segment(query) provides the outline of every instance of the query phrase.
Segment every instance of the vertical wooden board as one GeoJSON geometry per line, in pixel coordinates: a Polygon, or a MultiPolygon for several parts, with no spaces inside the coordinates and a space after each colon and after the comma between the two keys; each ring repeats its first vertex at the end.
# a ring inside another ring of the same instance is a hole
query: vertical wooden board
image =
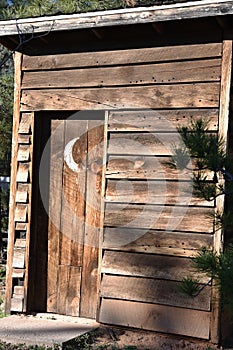
{"type": "MultiPolygon", "coordinates": [[[[221,77],[220,104],[219,111],[219,137],[222,137],[224,141],[223,148],[224,151],[227,151],[228,142],[227,137],[228,137],[229,117],[229,110],[230,96],[232,73],[232,40],[224,40],[223,43],[222,66],[221,77]]],[[[220,336],[220,294],[216,286],[213,290],[212,298],[212,302],[211,327],[211,341],[218,344],[220,336]]],[[[223,244],[223,228],[219,228],[221,229],[216,230],[214,236],[214,249],[218,254],[222,250],[223,244]]],[[[216,198],[216,212],[222,213],[224,210],[224,202],[225,196],[223,195],[216,198]]],[[[223,186],[225,181],[221,178],[220,182],[223,186]]]]}
{"type": "Polygon", "coordinates": [[[58,305],[57,308],[57,312],[60,314],[75,316],[79,316],[80,291],[81,269],[72,266],[60,265],[59,268],[59,274],[58,283],[59,287],[57,297],[57,301],[58,305]]]}
{"type": "Polygon", "coordinates": [[[183,335],[196,337],[204,339],[209,339],[210,317],[210,313],[208,312],[168,306],[143,303],[118,300],[103,299],[101,305],[99,321],[103,323],[125,326],[128,326],[142,329],[183,335]]]}
{"type": "Polygon", "coordinates": [[[48,235],[48,271],[47,294],[47,312],[57,312],[57,289],[58,277],[59,255],[60,233],[60,223],[62,192],[62,176],[63,162],[64,140],[64,121],[58,120],[52,120],[51,123],[50,167],[49,212],[48,235]]]}
{"type": "Polygon", "coordinates": [[[68,120],[65,121],[65,143],[63,177],[62,207],[61,210],[61,231],[60,254],[60,263],[63,265],[70,265],[78,267],[82,265],[83,253],[84,217],[85,219],[85,192],[86,170],[87,138],[87,120],[68,120]]]}
{"type": "Polygon", "coordinates": [[[81,293],[80,316],[94,318],[96,317],[97,301],[98,259],[99,249],[100,211],[101,213],[101,191],[102,177],[103,155],[104,125],[104,121],[93,121],[88,121],[88,163],[87,182],[86,187],[87,191],[86,196],[86,218],[85,229],[84,250],[83,259],[82,278],[81,293]]]}

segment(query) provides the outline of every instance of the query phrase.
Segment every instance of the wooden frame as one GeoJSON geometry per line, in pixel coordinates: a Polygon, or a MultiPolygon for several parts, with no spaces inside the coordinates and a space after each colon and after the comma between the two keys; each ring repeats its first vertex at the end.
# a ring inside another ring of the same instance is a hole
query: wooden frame
{"type": "Polygon", "coordinates": [[[11,175],[10,195],[9,210],[9,220],[8,243],[8,257],[7,268],[6,283],[5,308],[5,312],[9,315],[11,308],[12,282],[12,270],[13,254],[15,234],[15,224],[14,220],[16,201],[16,186],[17,164],[18,142],[18,131],[20,119],[20,107],[21,85],[21,75],[22,53],[16,52],[14,57],[15,73],[14,103],[13,133],[12,146],[12,152],[11,175]]]}

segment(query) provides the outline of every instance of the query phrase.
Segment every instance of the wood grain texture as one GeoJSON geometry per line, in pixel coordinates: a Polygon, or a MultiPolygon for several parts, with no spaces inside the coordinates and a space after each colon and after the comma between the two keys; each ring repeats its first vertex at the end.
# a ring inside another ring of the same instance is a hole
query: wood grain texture
{"type": "Polygon", "coordinates": [[[30,70],[59,69],[79,67],[96,67],[114,65],[119,65],[133,63],[141,64],[147,62],[155,62],[190,59],[217,57],[221,57],[222,47],[222,43],[209,43],[207,44],[202,44],[184,45],[161,47],[125,50],[103,51],[95,52],[95,56],[91,53],[78,53],[41,56],[30,56],[24,55],[22,69],[25,70],[30,70]]]}
{"type": "Polygon", "coordinates": [[[27,145],[19,145],[17,159],[17,161],[28,162],[30,159],[30,147],[27,145]]]}
{"type": "MultiPolygon", "coordinates": [[[[228,140],[229,114],[230,92],[231,88],[232,64],[232,40],[224,40],[223,43],[223,53],[222,62],[221,83],[220,100],[219,115],[219,136],[223,138],[224,141],[223,146],[223,150],[227,151],[228,144],[228,140]]],[[[213,302],[211,318],[211,339],[213,343],[218,343],[220,338],[220,296],[218,288],[214,288],[213,293],[212,302],[213,302]]],[[[223,247],[224,237],[224,232],[223,228],[219,228],[221,229],[216,230],[214,240],[214,250],[219,254],[223,247]]],[[[223,195],[216,198],[216,212],[222,213],[224,209],[225,196],[223,195]]],[[[220,182],[224,187],[224,181],[222,178],[220,182]]]]}
{"type": "MultiPolygon", "coordinates": [[[[136,301],[155,304],[161,304],[182,307],[199,310],[210,311],[210,307],[211,287],[208,286],[203,289],[197,297],[193,298],[184,294],[179,291],[180,283],[172,281],[158,280],[124,276],[108,275],[104,274],[102,279],[101,296],[105,298],[136,301]]],[[[198,287],[201,288],[202,284],[198,287]]]]}
{"type": "Polygon", "coordinates": [[[29,134],[31,131],[31,118],[32,114],[30,113],[22,113],[19,125],[18,132],[20,134],[29,134]]]}
{"type": "Polygon", "coordinates": [[[169,307],[171,306],[158,305],[135,302],[119,300],[103,299],[102,301],[99,321],[103,323],[134,327],[144,329],[168,333],[172,333],[191,336],[205,339],[209,339],[209,332],[210,316],[209,312],[179,308],[169,307]]]}
{"type": "Polygon", "coordinates": [[[189,205],[204,206],[213,207],[215,203],[212,200],[211,202],[198,198],[193,195],[193,182],[183,181],[166,181],[166,178],[162,181],[140,180],[142,181],[132,180],[110,180],[110,178],[107,182],[106,191],[106,201],[117,203],[117,202],[128,203],[141,203],[171,205],[189,205]]]}
{"type": "Polygon", "coordinates": [[[108,251],[106,250],[103,257],[102,273],[120,275],[153,278],[169,280],[180,281],[188,274],[192,273],[192,276],[196,276],[200,281],[202,283],[208,281],[209,279],[201,274],[194,273],[194,269],[192,264],[192,260],[188,258],[174,257],[158,255],[142,254],[136,253],[108,251]]]}
{"type": "Polygon", "coordinates": [[[21,106],[21,111],[52,110],[88,110],[92,109],[97,110],[101,109],[126,108],[196,108],[203,107],[214,108],[218,107],[219,99],[219,83],[195,83],[191,84],[180,84],[168,85],[146,86],[142,89],[138,87],[106,88],[75,89],[58,89],[36,90],[30,90],[22,91],[21,106]]]}
{"type": "Polygon", "coordinates": [[[14,80],[14,112],[12,136],[12,144],[11,177],[10,191],[9,212],[9,221],[8,228],[9,226],[8,237],[7,260],[6,282],[5,307],[5,313],[10,314],[11,307],[12,285],[12,270],[13,254],[15,235],[15,220],[14,222],[16,201],[15,202],[16,194],[16,181],[18,168],[17,167],[18,138],[18,131],[20,119],[20,113],[21,79],[21,75],[22,53],[16,52],[14,56],[15,79],[14,80]]]}
{"type": "Polygon", "coordinates": [[[182,110],[176,109],[174,110],[146,110],[124,111],[115,111],[111,112],[109,116],[108,127],[108,131],[151,131],[176,132],[178,127],[191,125],[190,123],[202,118],[208,122],[208,129],[215,132],[218,128],[218,109],[190,109],[182,110]]]}
{"type": "MultiPolygon", "coordinates": [[[[231,0],[223,0],[212,2],[208,1],[195,2],[191,2],[186,5],[182,3],[150,7],[148,8],[143,7],[126,9],[122,9],[84,13],[71,15],[51,16],[48,17],[28,19],[21,19],[18,25],[21,32],[28,32],[29,28],[31,28],[31,33],[41,33],[53,31],[58,31],[75,30],[83,28],[92,28],[105,27],[134,24],[146,23],[159,22],[192,18],[213,17],[225,15],[233,13],[233,8],[231,0]]],[[[17,35],[18,33],[14,20],[10,21],[6,21],[0,28],[0,34],[4,36],[13,34],[17,35]]]]}
{"type": "Polygon", "coordinates": [[[15,247],[14,248],[13,258],[12,267],[15,268],[24,269],[25,265],[25,248],[15,247]]]}
{"type": "Polygon", "coordinates": [[[27,221],[26,242],[25,263],[25,267],[24,290],[24,302],[23,311],[27,313],[28,305],[28,296],[29,274],[30,264],[31,234],[31,229],[32,197],[33,166],[34,156],[34,132],[35,116],[32,112],[30,118],[31,122],[30,129],[31,133],[30,137],[31,137],[29,145],[19,145],[19,152],[22,149],[21,158],[28,162],[29,166],[29,178],[30,184],[28,184],[28,208],[27,221]]]}
{"type": "Polygon", "coordinates": [[[27,205],[23,204],[19,204],[17,203],[15,210],[15,219],[14,217],[15,222],[27,222],[27,217],[28,209],[27,205]]]}
{"type": "Polygon", "coordinates": [[[112,154],[117,155],[117,154],[126,155],[136,155],[138,156],[143,155],[154,156],[152,155],[161,156],[170,156],[174,154],[174,148],[179,147],[183,144],[182,139],[178,132],[172,133],[164,132],[166,133],[159,133],[155,132],[151,133],[142,133],[144,132],[136,133],[126,133],[120,132],[116,133],[112,132],[113,133],[109,133],[108,154],[112,154]]]}
{"type": "Polygon", "coordinates": [[[21,144],[30,144],[31,142],[31,135],[27,134],[18,134],[18,143],[21,144]]]}
{"type": "Polygon", "coordinates": [[[23,269],[13,268],[12,271],[12,278],[24,278],[25,272],[25,270],[23,269]]]}
{"type": "Polygon", "coordinates": [[[60,241],[60,221],[62,198],[62,177],[63,161],[64,139],[64,121],[56,120],[51,120],[51,126],[50,167],[50,185],[49,208],[48,238],[48,260],[47,295],[47,312],[57,312],[58,303],[57,305],[58,275],[58,270],[60,255],[59,247],[60,241]]]}
{"type": "Polygon", "coordinates": [[[193,176],[193,172],[192,165],[189,166],[189,168],[182,170],[176,168],[169,165],[172,161],[172,157],[147,156],[113,155],[109,155],[107,164],[106,173],[106,178],[113,179],[143,179],[148,180],[152,179],[159,180],[175,180],[184,181],[182,180],[190,181],[193,176]]]}
{"type": "Polygon", "coordinates": [[[16,198],[16,202],[19,203],[27,203],[28,199],[28,193],[29,185],[27,184],[23,184],[19,183],[17,187],[16,198]]]}
{"type": "Polygon", "coordinates": [[[23,222],[16,222],[15,225],[15,230],[22,231],[26,231],[28,227],[28,224],[23,222]]]}
{"type": "Polygon", "coordinates": [[[27,183],[29,179],[29,165],[28,163],[24,163],[20,162],[19,164],[18,162],[18,167],[16,177],[16,182],[19,183],[27,183]]]}
{"type": "Polygon", "coordinates": [[[103,147],[104,135],[104,121],[88,120],[88,136],[87,138],[88,142],[87,155],[88,161],[87,165],[88,169],[87,173],[86,196],[86,206],[85,229],[84,250],[83,257],[82,278],[81,295],[80,316],[85,317],[95,318],[97,309],[97,292],[99,245],[99,234],[101,218],[101,211],[102,175],[103,157],[104,151],[103,147]]]}
{"type": "Polygon", "coordinates": [[[60,265],[58,273],[58,285],[57,306],[58,304],[57,310],[58,314],[61,314],[73,316],[79,316],[80,291],[81,277],[81,268],[72,266],[64,265],[60,265]]]}
{"type": "Polygon", "coordinates": [[[85,204],[86,168],[87,135],[87,120],[65,120],[64,139],[64,148],[79,135],[81,135],[78,141],[70,152],[72,152],[75,160],[80,164],[80,160],[82,164],[82,170],[78,172],[71,169],[65,160],[63,167],[62,192],[61,221],[60,250],[60,262],[62,265],[75,266],[77,267],[82,266],[83,254],[84,225],[85,209],[85,204]]]}
{"type": "Polygon", "coordinates": [[[175,232],[170,233],[152,230],[132,229],[123,227],[121,228],[116,228],[106,227],[104,231],[104,235],[103,248],[110,250],[117,250],[129,252],[134,252],[152,254],[159,254],[179,256],[186,256],[188,257],[197,255],[197,250],[202,248],[203,246],[210,247],[213,245],[213,235],[189,233],[175,232]]]}
{"type": "Polygon", "coordinates": [[[13,296],[15,297],[11,298],[11,311],[16,312],[20,312],[20,314],[23,310],[23,299],[21,296],[20,298],[18,297],[13,296]]]}
{"type": "Polygon", "coordinates": [[[46,71],[25,72],[23,76],[22,85],[22,89],[44,88],[42,89],[55,88],[96,87],[135,85],[157,84],[174,83],[188,83],[212,81],[219,81],[220,77],[221,59],[214,59],[210,60],[203,60],[157,64],[125,66],[121,67],[89,68],[82,69],[46,71]]]}
{"type": "Polygon", "coordinates": [[[211,233],[213,232],[213,222],[210,216],[211,212],[213,215],[213,208],[205,208],[178,206],[159,206],[147,204],[143,205],[139,204],[128,204],[106,203],[105,226],[124,226],[130,228],[139,228],[163,230],[174,231],[172,230],[181,231],[211,233]]]}

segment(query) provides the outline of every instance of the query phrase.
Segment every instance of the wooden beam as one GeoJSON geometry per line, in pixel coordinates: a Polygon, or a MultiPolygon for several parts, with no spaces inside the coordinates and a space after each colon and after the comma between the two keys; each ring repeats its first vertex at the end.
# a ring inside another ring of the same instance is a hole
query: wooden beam
{"type": "MultiPolygon", "coordinates": [[[[225,40],[223,43],[223,52],[222,65],[221,82],[220,99],[219,122],[219,137],[222,137],[224,141],[223,149],[227,152],[227,146],[228,142],[227,137],[228,134],[229,116],[230,90],[231,86],[232,60],[232,40],[225,40]]],[[[220,308],[219,293],[218,288],[214,288],[213,291],[212,301],[213,305],[212,307],[211,324],[211,340],[214,344],[219,342],[220,332],[219,328],[220,324],[220,308]]],[[[223,247],[223,229],[221,228],[215,232],[214,237],[214,250],[219,254],[223,247]]],[[[216,202],[216,212],[223,212],[224,208],[224,195],[217,197],[216,202]]],[[[219,179],[224,185],[223,179],[219,179]]]]}
{"type": "Polygon", "coordinates": [[[38,33],[50,31],[61,31],[88,28],[135,24],[136,23],[148,23],[195,18],[221,16],[233,14],[233,2],[230,0],[227,1],[223,0],[213,1],[209,0],[207,1],[199,1],[166,5],[149,7],[142,7],[134,8],[92,12],[79,14],[43,17],[25,19],[17,20],[17,26],[15,20],[5,21],[1,21],[0,26],[0,36],[18,35],[18,29],[22,34],[27,33],[38,33]]]}
{"type": "Polygon", "coordinates": [[[12,267],[14,246],[15,232],[15,221],[14,221],[16,201],[16,187],[17,165],[18,139],[18,132],[20,116],[20,101],[21,79],[21,74],[22,54],[17,52],[16,52],[14,57],[15,73],[14,103],[13,133],[12,146],[11,178],[10,192],[9,215],[9,227],[8,238],[7,267],[6,284],[5,307],[5,312],[9,315],[11,307],[12,281],[12,267]]]}

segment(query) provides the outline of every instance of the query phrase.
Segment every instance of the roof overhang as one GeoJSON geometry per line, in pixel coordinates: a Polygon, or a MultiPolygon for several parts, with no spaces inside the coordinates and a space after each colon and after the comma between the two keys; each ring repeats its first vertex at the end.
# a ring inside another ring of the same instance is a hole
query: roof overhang
{"type": "Polygon", "coordinates": [[[141,7],[126,9],[111,10],[84,13],[78,14],[31,18],[4,21],[0,21],[0,36],[5,36],[16,35],[20,33],[39,33],[51,31],[59,31],[74,30],[88,28],[135,24],[140,23],[147,23],[165,21],[218,16],[231,15],[233,14],[233,0],[224,1],[226,0],[210,1],[202,0],[204,1],[198,1],[159,6],[147,7],[141,7]]]}

